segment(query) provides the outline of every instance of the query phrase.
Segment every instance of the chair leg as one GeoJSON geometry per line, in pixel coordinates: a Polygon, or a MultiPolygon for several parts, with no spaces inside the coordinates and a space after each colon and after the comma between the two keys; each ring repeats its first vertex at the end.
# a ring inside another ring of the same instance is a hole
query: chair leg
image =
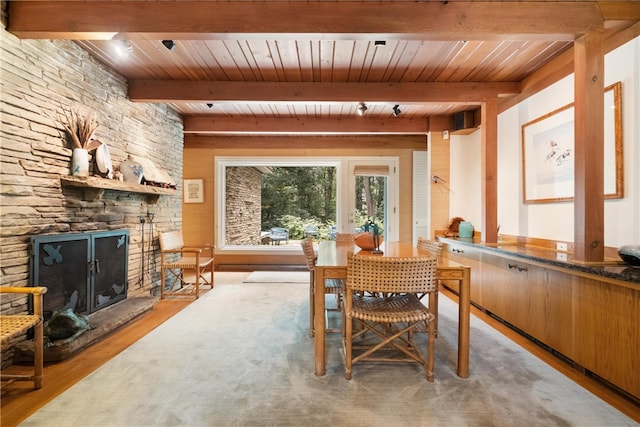
{"type": "Polygon", "coordinates": [[[435,316],[435,320],[429,323],[434,323],[435,337],[437,337],[438,333],[438,321],[437,323],[438,315],[438,301],[439,295],[438,288],[436,285],[436,291],[429,293],[428,298],[428,307],[430,312],[435,316]]]}
{"type": "Polygon", "coordinates": [[[440,281],[438,281],[440,280],[436,281],[436,285],[434,294],[435,294],[433,310],[431,310],[432,314],[435,316],[435,320],[433,321],[435,330],[435,336],[437,339],[438,331],[438,306],[440,281]]]}
{"type": "Polygon", "coordinates": [[[164,264],[164,260],[162,260],[161,263],[161,294],[160,298],[163,299],[165,298],[166,275],[164,264]]]}
{"type": "Polygon", "coordinates": [[[314,292],[315,284],[312,276],[310,280],[309,296],[310,300],[309,308],[310,314],[310,321],[309,334],[310,338],[315,338],[315,327],[314,323],[315,319],[315,290],[314,292]]]}
{"type": "Polygon", "coordinates": [[[347,321],[343,324],[344,334],[345,337],[343,341],[344,342],[345,362],[345,379],[351,380],[352,376],[352,350],[353,330],[352,332],[353,322],[351,316],[345,316],[347,321]]]}
{"type": "Polygon", "coordinates": [[[429,382],[433,382],[434,380],[435,351],[435,323],[432,319],[431,321],[427,321],[428,339],[428,351],[426,371],[426,377],[429,382]]]}
{"type": "Polygon", "coordinates": [[[43,348],[44,344],[43,339],[43,323],[42,318],[39,323],[34,327],[34,388],[39,390],[42,386],[43,382],[43,366],[44,352],[43,348]]]}

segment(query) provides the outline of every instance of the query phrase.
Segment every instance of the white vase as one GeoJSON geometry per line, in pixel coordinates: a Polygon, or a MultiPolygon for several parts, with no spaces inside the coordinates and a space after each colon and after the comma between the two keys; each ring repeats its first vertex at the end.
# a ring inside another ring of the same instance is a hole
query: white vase
{"type": "Polygon", "coordinates": [[[80,148],[74,148],[72,152],[71,171],[71,175],[76,176],[88,176],[89,172],[89,165],[88,150],[80,148]]]}

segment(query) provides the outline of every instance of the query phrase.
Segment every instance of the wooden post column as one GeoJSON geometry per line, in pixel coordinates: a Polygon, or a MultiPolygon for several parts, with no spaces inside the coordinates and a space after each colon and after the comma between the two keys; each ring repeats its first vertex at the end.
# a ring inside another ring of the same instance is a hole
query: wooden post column
{"type": "Polygon", "coordinates": [[[481,169],[482,179],[482,221],[481,238],[483,242],[490,243],[497,243],[497,237],[497,140],[497,101],[493,99],[482,104],[481,111],[481,119],[482,127],[481,144],[482,162],[481,169]]]}
{"type": "Polygon", "coordinates": [[[574,256],[576,260],[588,262],[599,262],[604,260],[604,100],[604,72],[603,33],[599,31],[586,34],[575,41],[574,54],[575,84],[575,180],[574,195],[575,199],[574,210],[574,256]]]}

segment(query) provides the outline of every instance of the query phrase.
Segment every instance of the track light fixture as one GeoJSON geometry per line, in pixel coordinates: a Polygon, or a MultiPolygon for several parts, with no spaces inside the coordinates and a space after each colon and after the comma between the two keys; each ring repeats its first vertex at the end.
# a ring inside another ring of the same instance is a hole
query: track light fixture
{"type": "Polygon", "coordinates": [[[398,117],[401,113],[401,110],[399,109],[399,105],[394,105],[393,109],[393,115],[394,117],[398,117]]]}
{"type": "Polygon", "coordinates": [[[208,108],[213,108],[214,104],[212,103],[208,103],[206,104],[208,108]]]}
{"type": "Polygon", "coordinates": [[[359,103],[357,107],[357,113],[359,116],[363,116],[365,112],[366,112],[368,108],[365,104],[366,103],[359,103]]]}
{"type": "Polygon", "coordinates": [[[175,41],[173,40],[162,40],[162,44],[163,44],[165,48],[171,51],[175,46],[175,41]]]}

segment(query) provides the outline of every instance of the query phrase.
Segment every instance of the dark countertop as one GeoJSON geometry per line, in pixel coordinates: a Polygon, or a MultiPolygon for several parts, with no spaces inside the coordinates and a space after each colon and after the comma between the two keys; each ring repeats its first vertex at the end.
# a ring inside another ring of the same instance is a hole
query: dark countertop
{"type": "Polygon", "coordinates": [[[502,243],[482,243],[479,239],[448,237],[438,236],[438,239],[449,244],[461,244],[475,247],[479,249],[506,255],[518,257],[527,260],[538,262],[572,270],[628,282],[640,284],[640,267],[633,267],[625,263],[621,260],[608,260],[597,264],[590,263],[586,264],[573,260],[571,253],[566,253],[567,260],[558,260],[558,254],[563,253],[550,249],[542,248],[510,241],[502,243]]]}

